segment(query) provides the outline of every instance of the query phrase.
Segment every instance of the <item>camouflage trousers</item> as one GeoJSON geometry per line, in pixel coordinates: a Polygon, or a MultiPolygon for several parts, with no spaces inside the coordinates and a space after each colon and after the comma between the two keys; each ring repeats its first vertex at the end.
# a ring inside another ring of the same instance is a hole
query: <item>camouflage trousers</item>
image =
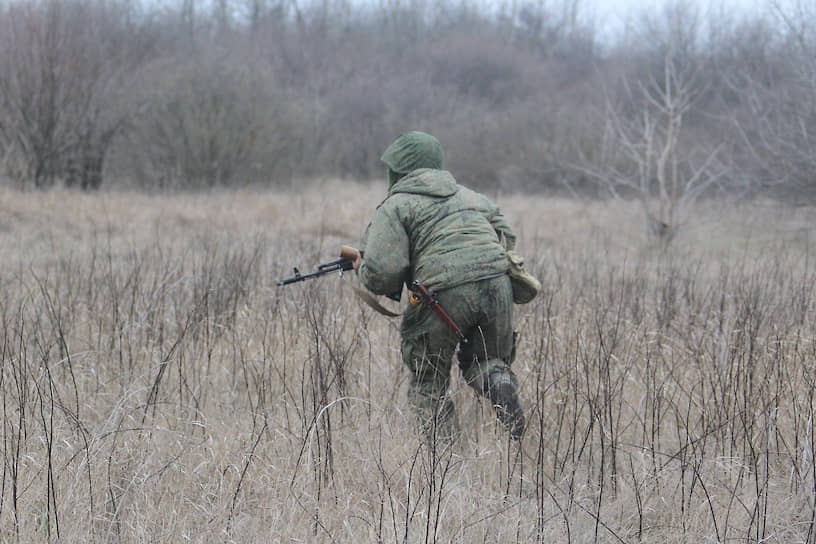
{"type": "Polygon", "coordinates": [[[455,354],[464,379],[480,395],[486,396],[489,374],[503,371],[510,374],[515,383],[515,377],[509,368],[515,356],[515,343],[512,319],[512,289],[507,275],[446,289],[436,294],[440,304],[463,331],[468,341],[460,344],[456,335],[446,323],[425,304],[406,310],[401,326],[401,350],[403,361],[411,373],[408,397],[417,416],[421,432],[428,438],[454,439],[459,430],[454,404],[447,394],[449,386],[452,362],[455,354]]]}

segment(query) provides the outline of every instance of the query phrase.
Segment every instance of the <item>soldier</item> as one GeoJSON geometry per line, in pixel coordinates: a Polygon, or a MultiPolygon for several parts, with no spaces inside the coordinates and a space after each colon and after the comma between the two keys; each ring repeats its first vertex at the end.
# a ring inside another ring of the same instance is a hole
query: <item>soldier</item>
{"type": "Polygon", "coordinates": [[[426,304],[407,306],[401,325],[401,352],[404,363],[411,373],[409,400],[418,417],[421,430],[428,439],[438,437],[453,440],[459,431],[453,402],[447,393],[453,356],[458,345],[457,360],[465,380],[477,393],[490,399],[498,418],[514,439],[520,439],[524,429],[524,414],[517,392],[517,379],[510,367],[515,355],[515,336],[512,323],[513,295],[509,277],[507,251],[515,248],[516,236],[497,206],[485,196],[458,184],[451,174],[443,169],[443,150],[437,138],[422,132],[408,132],[396,139],[385,151],[381,159],[386,164],[389,185],[387,197],[378,207],[364,234],[355,266],[362,284],[370,291],[399,300],[403,285],[418,281],[434,294],[442,308],[462,331],[463,338],[426,304]]]}

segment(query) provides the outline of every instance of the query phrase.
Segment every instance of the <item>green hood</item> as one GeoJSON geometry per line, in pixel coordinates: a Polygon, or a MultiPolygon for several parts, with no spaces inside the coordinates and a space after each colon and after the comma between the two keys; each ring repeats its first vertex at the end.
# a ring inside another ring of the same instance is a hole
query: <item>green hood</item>
{"type": "Polygon", "coordinates": [[[441,144],[436,138],[429,134],[417,131],[412,131],[403,134],[394,141],[384,152],[381,159],[393,172],[400,174],[406,174],[420,168],[442,169],[444,165],[444,154],[441,144]]]}

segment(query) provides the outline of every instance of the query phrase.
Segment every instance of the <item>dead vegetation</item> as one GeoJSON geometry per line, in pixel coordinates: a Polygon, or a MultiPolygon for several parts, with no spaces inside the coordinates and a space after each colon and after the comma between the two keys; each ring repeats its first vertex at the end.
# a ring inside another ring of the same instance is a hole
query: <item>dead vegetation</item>
{"type": "Polygon", "coordinates": [[[518,229],[528,265],[542,278],[546,291],[530,305],[516,307],[521,340],[516,366],[531,425],[520,447],[508,443],[487,407],[455,376],[453,388],[466,436],[452,451],[427,452],[413,431],[399,360],[397,324],[373,313],[342,287],[353,278],[327,278],[278,290],[275,279],[333,256],[341,243],[355,243],[384,188],[329,183],[301,194],[252,191],[166,196],[120,193],[79,194],[72,192],[0,193],[0,297],[1,407],[0,541],[6,542],[725,542],[813,542],[816,515],[814,277],[811,231],[814,210],[758,203],[739,208],[698,201],[669,249],[643,240],[641,204],[618,201],[610,204],[505,196],[498,200],[518,229]]]}

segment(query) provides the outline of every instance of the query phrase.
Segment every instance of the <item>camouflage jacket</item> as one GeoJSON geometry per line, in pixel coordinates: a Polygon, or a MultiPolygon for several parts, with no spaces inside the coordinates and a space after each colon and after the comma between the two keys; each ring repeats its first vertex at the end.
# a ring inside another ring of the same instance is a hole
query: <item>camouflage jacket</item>
{"type": "Polygon", "coordinates": [[[364,234],[361,246],[364,258],[358,272],[361,282],[371,291],[378,294],[391,295],[400,293],[403,283],[418,280],[433,290],[440,290],[471,282],[487,276],[507,272],[508,264],[505,249],[513,249],[516,238],[509,224],[497,206],[485,196],[457,184],[452,175],[444,170],[418,169],[403,177],[390,188],[387,197],[378,207],[364,234]]]}

